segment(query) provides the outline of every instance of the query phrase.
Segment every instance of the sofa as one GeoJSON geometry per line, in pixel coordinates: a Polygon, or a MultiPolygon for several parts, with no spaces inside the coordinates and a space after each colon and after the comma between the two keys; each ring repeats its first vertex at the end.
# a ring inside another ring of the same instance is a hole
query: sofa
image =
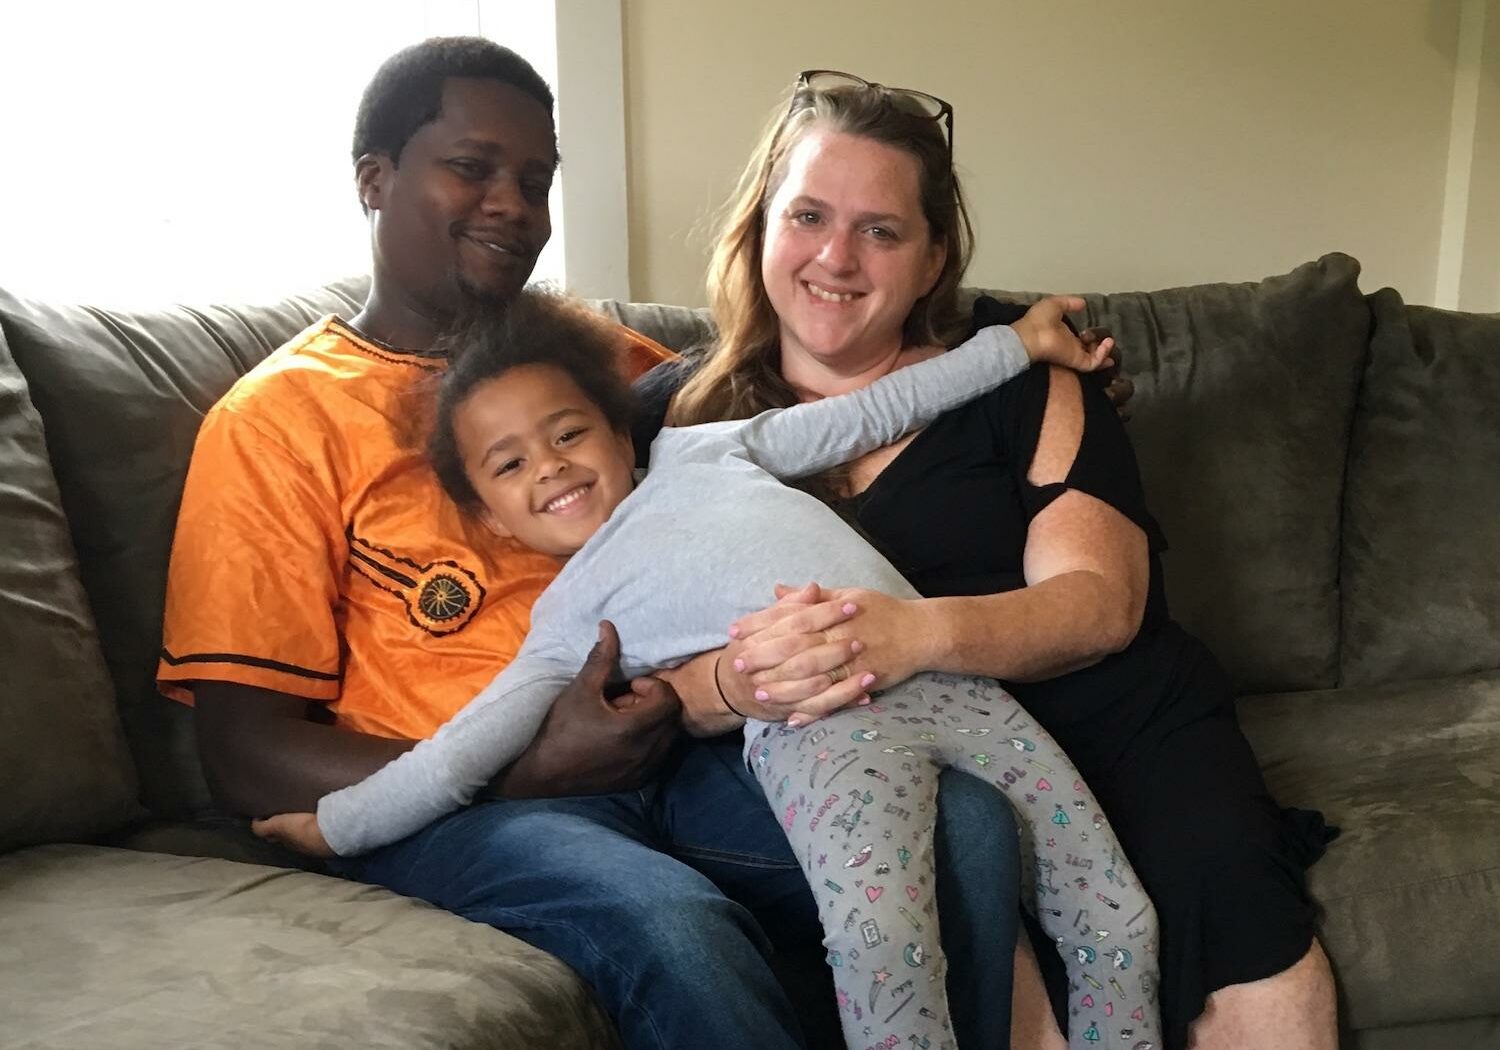
{"type": "MultiPolygon", "coordinates": [[[[1500,419],[1500,318],[1408,306],[1392,288],[1363,294],[1356,260],[1336,253],[1263,281],[1087,297],[1087,321],[1113,327],[1137,390],[1130,424],[1151,504],[1171,543],[1165,561],[1173,613],[1213,647],[1236,683],[1241,721],[1281,802],[1320,809],[1344,831],[1310,875],[1325,944],[1339,978],[1342,1044],[1359,1050],[1500,1049],[1500,419]]],[[[561,962],[506,935],[380,890],[328,877],[249,836],[242,822],[214,813],[197,760],[189,710],[159,697],[152,687],[173,519],[199,420],[239,375],[323,313],[354,313],[367,286],[361,278],[266,306],[175,307],[149,312],[38,303],[0,291],[0,838],[0,1050],[313,1047],[604,1048],[619,1042],[585,986],[561,962]]],[[[679,350],[703,344],[712,330],[701,310],[606,301],[597,308],[679,350]]]]}

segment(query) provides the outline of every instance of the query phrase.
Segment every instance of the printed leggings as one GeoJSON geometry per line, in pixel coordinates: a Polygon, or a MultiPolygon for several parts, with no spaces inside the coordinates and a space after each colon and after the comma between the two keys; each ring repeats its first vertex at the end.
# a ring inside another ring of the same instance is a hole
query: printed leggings
{"type": "Polygon", "coordinates": [[[995,681],[927,672],[876,695],[871,705],[844,711],[802,729],[757,724],[748,727],[747,759],[777,814],[817,898],[848,1050],[953,1050],[934,903],[933,840],[938,772],[947,765],[969,772],[1004,791],[1018,816],[1034,911],[1068,966],[1069,1045],[1077,1050],[1149,1050],[1160,1045],[1157,1004],[1157,930],[1155,913],[1095,800],[1061,749],[995,681]]]}

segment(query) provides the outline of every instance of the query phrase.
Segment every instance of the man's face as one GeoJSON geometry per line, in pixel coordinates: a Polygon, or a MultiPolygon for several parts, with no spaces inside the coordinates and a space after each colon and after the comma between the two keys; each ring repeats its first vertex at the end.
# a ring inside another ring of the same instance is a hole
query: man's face
{"type": "Polygon", "coordinates": [[[515,87],[486,79],[452,78],[445,83],[440,116],[412,134],[397,164],[382,155],[360,169],[361,196],[373,217],[373,246],[377,273],[417,311],[440,323],[450,320],[470,301],[508,301],[524,286],[551,231],[548,197],[555,169],[555,135],[550,113],[539,102],[515,87]]]}

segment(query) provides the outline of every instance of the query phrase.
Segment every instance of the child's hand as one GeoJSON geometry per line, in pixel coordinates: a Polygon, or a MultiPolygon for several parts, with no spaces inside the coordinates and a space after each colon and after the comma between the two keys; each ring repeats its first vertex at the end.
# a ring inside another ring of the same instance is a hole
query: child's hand
{"type": "Polygon", "coordinates": [[[267,818],[252,821],[251,829],[259,837],[282,845],[304,854],[321,858],[331,858],[336,855],[320,832],[315,813],[301,812],[280,814],[267,818]]]}
{"type": "Polygon", "coordinates": [[[1075,297],[1052,296],[1043,299],[1034,304],[1023,317],[1012,325],[1033,362],[1051,363],[1080,372],[1092,372],[1112,365],[1113,338],[1085,343],[1063,322],[1065,314],[1085,309],[1085,300],[1075,297]]]}

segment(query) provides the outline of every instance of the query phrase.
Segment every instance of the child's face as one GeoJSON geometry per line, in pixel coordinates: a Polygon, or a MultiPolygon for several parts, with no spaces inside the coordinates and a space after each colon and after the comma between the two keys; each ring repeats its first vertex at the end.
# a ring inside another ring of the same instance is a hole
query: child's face
{"type": "Polygon", "coordinates": [[[485,507],[484,522],[499,535],[511,536],[535,550],[561,557],[571,557],[598,530],[633,487],[634,450],[629,435],[615,432],[595,405],[563,370],[549,365],[525,365],[478,385],[454,413],[455,436],[466,474],[485,507]]]}

